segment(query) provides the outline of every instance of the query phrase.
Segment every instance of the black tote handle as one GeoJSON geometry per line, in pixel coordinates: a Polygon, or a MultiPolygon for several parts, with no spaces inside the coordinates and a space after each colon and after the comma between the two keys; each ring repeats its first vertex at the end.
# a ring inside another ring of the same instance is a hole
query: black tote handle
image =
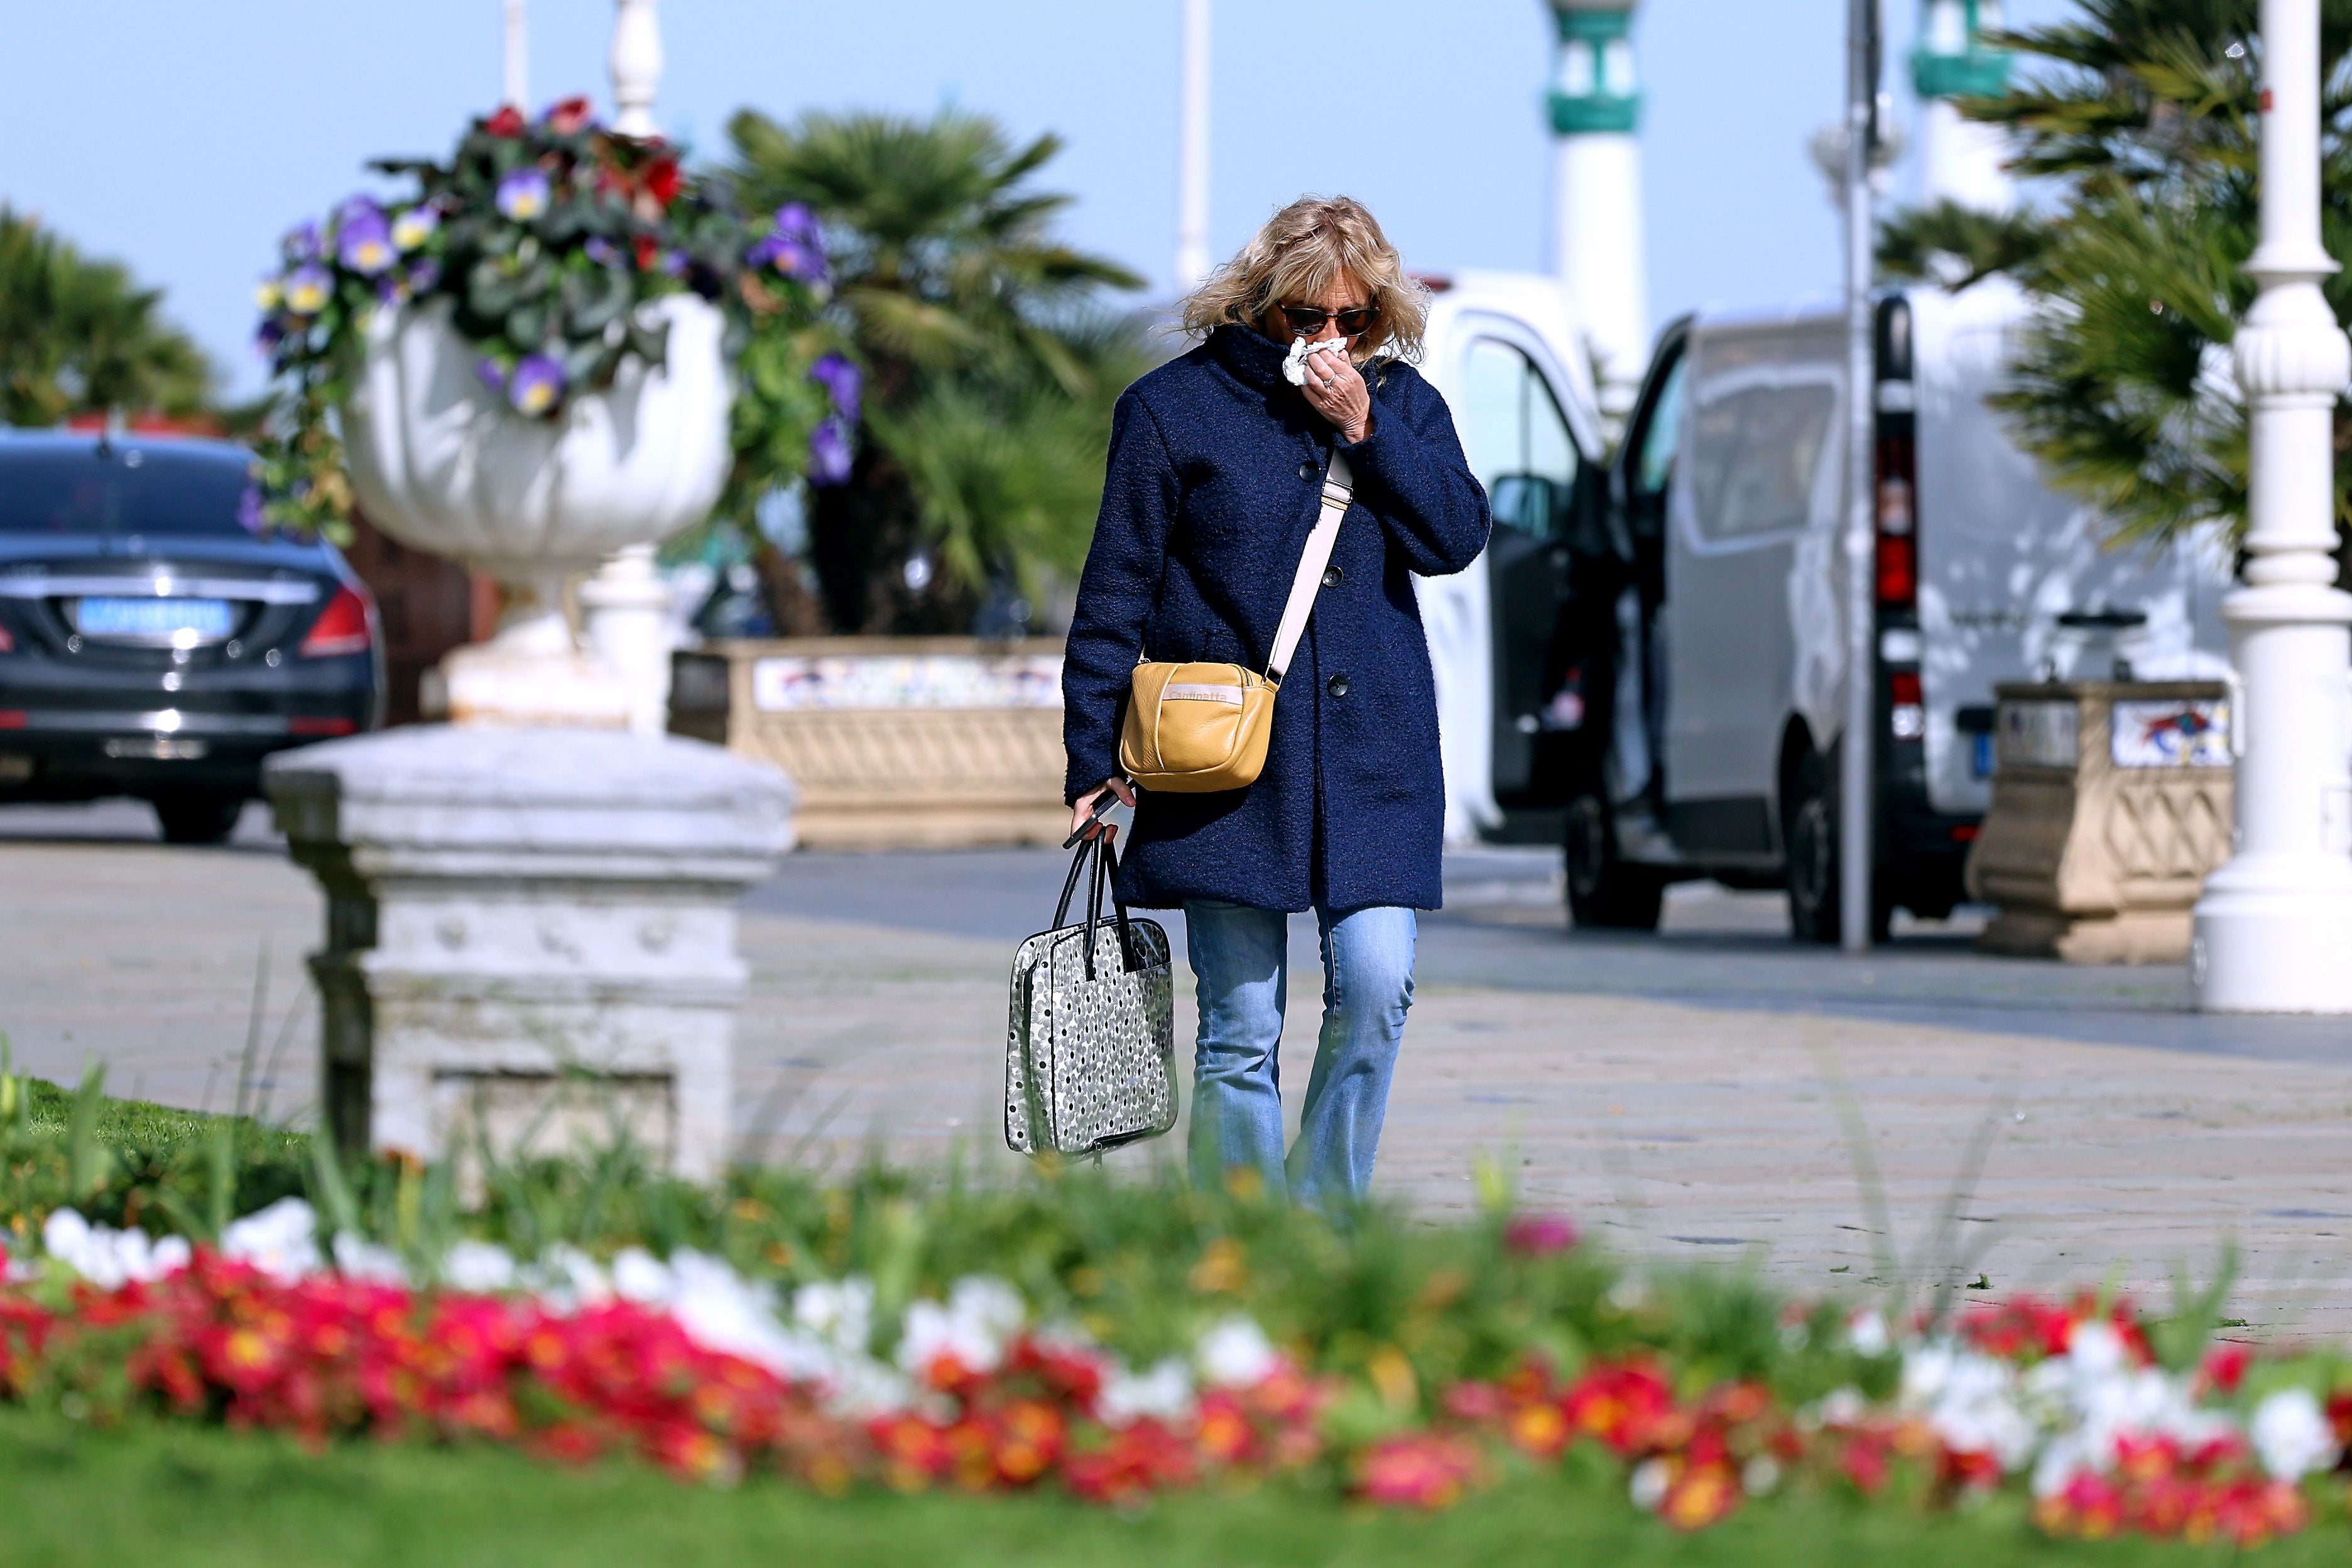
{"type": "Polygon", "coordinates": [[[1087,869],[1089,855],[1096,841],[1090,838],[1080,844],[1074,857],[1060,896],[1050,929],[1059,929],[1066,924],[1068,911],[1081,876],[1087,869]]]}

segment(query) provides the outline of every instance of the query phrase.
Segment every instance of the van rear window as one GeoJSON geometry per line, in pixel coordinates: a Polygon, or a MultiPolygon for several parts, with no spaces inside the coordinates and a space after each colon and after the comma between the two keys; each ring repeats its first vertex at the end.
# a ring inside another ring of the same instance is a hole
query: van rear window
{"type": "Polygon", "coordinates": [[[1698,527],[1708,541],[1725,543],[1801,530],[1809,522],[1817,477],[1836,408],[1836,389],[1821,381],[1775,381],[1706,395],[1690,412],[1691,436],[1685,458],[1698,527]]]}
{"type": "Polygon", "coordinates": [[[57,535],[247,536],[249,477],[241,464],[215,458],[117,447],[101,458],[95,449],[12,453],[0,449],[0,532],[57,535]]]}

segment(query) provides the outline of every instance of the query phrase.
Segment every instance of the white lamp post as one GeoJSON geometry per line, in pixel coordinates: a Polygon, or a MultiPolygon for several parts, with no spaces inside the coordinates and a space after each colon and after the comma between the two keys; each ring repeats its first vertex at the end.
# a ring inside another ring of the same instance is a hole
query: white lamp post
{"type": "Polygon", "coordinates": [[[1547,106],[1553,136],[1545,267],[1566,285],[1600,363],[1600,400],[1612,420],[1630,414],[1650,348],[1644,268],[1638,131],[1642,99],[1630,30],[1638,0],[1549,0],[1556,28],[1556,68],[1547,106]]]}
{"type": "Polygon", "coordinates": [[[2318,286],[2337,267],[2320,242],[2319,0],[2263,0],[2259,247],[2247,266],[2262,289],[2232,346],[2236,374],[2250,408],[2250,513],[2245,584],[2222,604],[2233,643],[2236,836],[2233,858],[2210,879],[2196,910],[2191,976],[2201,1008],[2230,1012],[2352,1013],[2352,773],[2347,773],[2347,668],[2352,666],[2352,596],[2335,589],[2332,410],[2352,373],[2352,352],[2318,286]]]}
{"type": "Polygon", "coordinates": [[[527,0],[503,0],[501,104],[528,112],[528,45],[527,0]]]}
{"type": "Polygon", "coordinates": [[[1174,261],[1174,281],[1179,294],[1192,291],[1205,279],[1212,266],[1209,245],[1211,89],[1211,0],[1182,0],[1180,98],[1177,247],[1174,261]]]}

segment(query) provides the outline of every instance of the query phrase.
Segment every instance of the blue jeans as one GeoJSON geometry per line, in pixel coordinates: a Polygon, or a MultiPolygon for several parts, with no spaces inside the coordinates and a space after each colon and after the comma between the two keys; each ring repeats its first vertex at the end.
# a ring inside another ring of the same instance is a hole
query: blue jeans
{"type": "Polygon", "coordinates": [[[1232,1166],[1254,1167],[1271,1193],[1310,1204],[1362,1197],[1369,1188],[1402,1027],[1412,998],[1417,922],[1411,908],[1374,907],[1339,915],[1318,909],[1326,980],[1322,1025],[1297,1142],[1285,1160],[1277,1057],[1286,1005],[1288,917],[1285,913],[1220,902],[1185,904],[1190,961],[1196,975],[1199,1019],[1195,1084],[1187,1156],[1195,1182],[1215,1184],[1232,1166]]]}

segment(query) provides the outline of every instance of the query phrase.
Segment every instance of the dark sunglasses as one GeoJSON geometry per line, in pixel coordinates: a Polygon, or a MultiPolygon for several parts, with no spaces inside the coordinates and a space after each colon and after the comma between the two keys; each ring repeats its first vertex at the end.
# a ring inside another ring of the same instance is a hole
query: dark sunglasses
{"type": "Polygon", "coordinates": [[[1327,322],[1336,320],[1341,332],[1350,338],[1363,334],[1381,317],[1378,305],[1354,307],[1333,312],[1318,307],[1284,304],[1277,308],[1293,331],[1312,335],[1320,332],[1327,322]]]}

